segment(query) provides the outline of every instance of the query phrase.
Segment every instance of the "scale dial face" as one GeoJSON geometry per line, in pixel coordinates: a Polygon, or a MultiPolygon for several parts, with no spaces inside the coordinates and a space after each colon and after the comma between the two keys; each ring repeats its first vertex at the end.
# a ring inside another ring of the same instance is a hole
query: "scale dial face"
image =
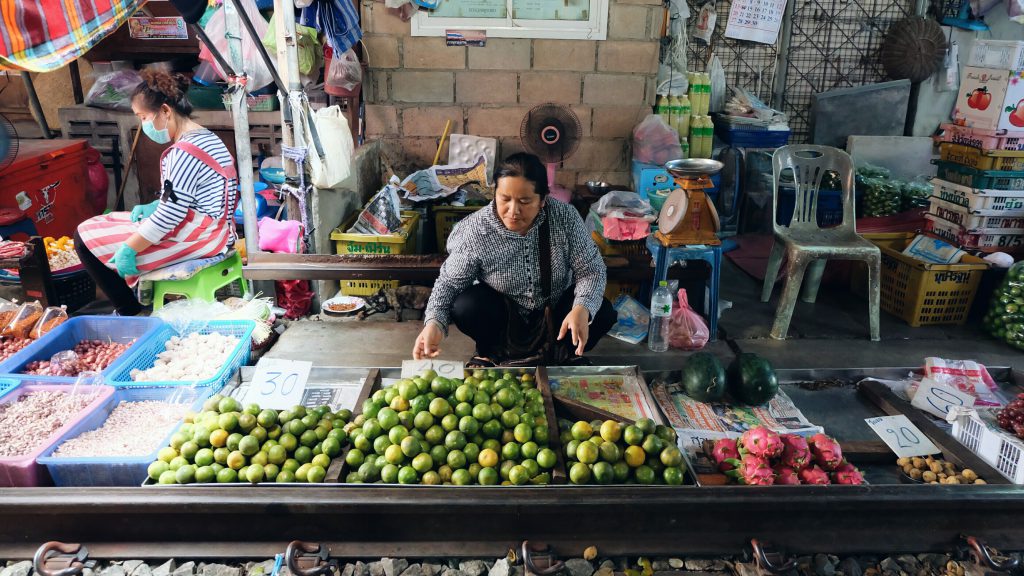
{"type": "Polygon", "coordinates": [[[677,189],[673,191],[665,202],[660,212],[658,222],[659,230],[666,234],[672,232],[683,220],[687,212],[689,204],[689,198],[687,192],[681,189],[677,189]]]}

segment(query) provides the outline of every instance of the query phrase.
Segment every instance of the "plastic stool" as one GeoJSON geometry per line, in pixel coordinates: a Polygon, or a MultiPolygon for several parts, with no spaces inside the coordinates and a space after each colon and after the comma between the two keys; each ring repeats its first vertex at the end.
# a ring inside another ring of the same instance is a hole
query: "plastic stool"
{"type": "Polygon", "coordinates": [[[166,294],[171,294],[210,301],[214,301],[216,291],[234,282],[238,281],[243,297],[249,289],[242,275],[242,261],[238,252],[232,252],[232,254],[220,261],[195,271],[189,278],[177,280],[153,280],[153,310],[159,310],[163,305],[166,294]]]}
{"type": "Polygon", "coordinates": [[[660,281],[667,279],[669,265],[681,261],[704,260],[711,266],[710,277],[710,292],[707,304],[707,316],[709,323],[710,341],[716,341],[719,315],[718,307],[719,299],[719,287],[722,252],[722,246],[695,245],[672,247],[666,250],[651,234],[647,239],[646,244],[656,263],[652,292],[658,285],[660,281]]]}

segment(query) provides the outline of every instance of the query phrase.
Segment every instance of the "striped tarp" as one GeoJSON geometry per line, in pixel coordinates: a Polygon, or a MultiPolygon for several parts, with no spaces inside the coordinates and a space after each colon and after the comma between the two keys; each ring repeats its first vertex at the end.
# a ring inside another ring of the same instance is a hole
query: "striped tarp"
{"type": "Polygon", "coordinates": [[[45,72],[60,68],[81,56],[106,36],[116,30],[146,0],[0,0],[0,14],[3,26],[0,48],[0,69],[45,72]]]}

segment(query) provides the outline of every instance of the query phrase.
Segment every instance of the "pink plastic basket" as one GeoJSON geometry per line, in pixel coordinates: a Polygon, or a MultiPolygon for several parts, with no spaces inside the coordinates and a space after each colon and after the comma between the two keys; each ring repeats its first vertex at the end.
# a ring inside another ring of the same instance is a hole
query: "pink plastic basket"
{"type": "MultiPolygon", "coordinates": [[[[84,409],[76,414],[70,415],[63,425],[27,454],[13,457],[0,457],[0,487],[31,487],[49,483],[49,476],[45,468],[36,463],[36,458],[60,438],[66,431],[105,403],[114,392],[114,388],[107,386],[80,386],[77,393],[88,394],[99,391],[98,397],[84,409]]],[[[70,392],[74,385],[34,384],[29,379],[0,399],[0,405],[16,401],[23,395],[40,391],[53,391],[70,392]]]]}

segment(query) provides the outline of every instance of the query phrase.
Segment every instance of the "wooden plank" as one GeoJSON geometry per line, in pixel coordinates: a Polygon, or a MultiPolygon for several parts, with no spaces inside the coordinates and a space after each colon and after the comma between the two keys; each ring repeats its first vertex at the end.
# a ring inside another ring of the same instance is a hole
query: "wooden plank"
{"type": "Polygon", "coordinates": [[[568,470],[564,456],[564,448],[561,443],[560,432],[554,410],[554,402],[546,366],[537,366],[535,374],[535,382],[542,395],[544,403],[549,432],[548,444],[551,449],[555,451],[557,459],[556,465],[552,472],[552,484],[565,484],[568,479],[568,470]]]}
{"type": "Polygon", "coordinates": [[[989,484],[998,485],[1012,484],[1008,479],[945,431],[939,428],[925,415],[905,401],[896,396],[890,389],[883,384],[872,380],[865,380],[859,384],[858,391],[888,415],[904,415],[931,440],[934,445],[942,451],[944,458],[963,469],[968,468],[974,471],[989,484]]]}

